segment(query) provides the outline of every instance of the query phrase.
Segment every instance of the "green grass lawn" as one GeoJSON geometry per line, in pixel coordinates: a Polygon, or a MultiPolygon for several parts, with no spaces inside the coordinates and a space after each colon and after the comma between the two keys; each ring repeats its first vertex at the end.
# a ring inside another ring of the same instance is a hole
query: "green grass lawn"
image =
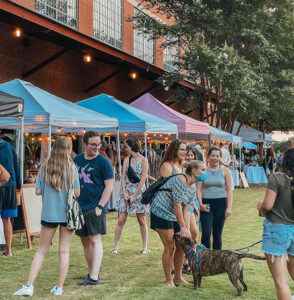
{"type": "MultiPolygon", "coordinates": [[[[103,237],[104,251],[104,257],[101,270],[102,285],[93,287],[80,287],[76,284],[87,272],[82,246],[78,238],[74,236],[71,247],[69,274],[65,283],[63,299],[181,299],[238,299],[236,290],[230,282],[226,274],[202,278],[202,286],[198,291],[194,291],[192,284],[183,285],[177,288],[169,288],[164,285],[164,276],[161,261],[163,247],[158,236],[154,231],[150,230],[149,243],[150,255],[146,256],[140,255],[141,243],[138,224],[135,218],[129,218],[125,226],[120,245],[120,254],[111,256],[110,251],[113,246],[114,230],[118,213],[110,212],[107,217],[108,234],[103,237]]],[[[256,208],[257,202],[263,199],[265,189],[252,189],[238,189],[234,191],[233,214],[226,220],[223,236],[223,249],[234,249],[246,246],[261,239],[263,219],[259,217],[256,208]]],[[[14,257],[0,257],[0,299],[9,299],[14,291],[20,288],[22,284],[26,282],[32,259],[38,243],[38,237],[33,242],[33,250],[28,250],[25,243],[20,244],[18,235],[14,235],[13,244],[14,257]]],[[[243,292],[241,299],[275,299],[274,285],[265,261],[260,261],[248,259],[243,259],[244,269],[244,279],[248,286],[248,292],[243,292]]],[[[49,252],[42,269],[35,283],[34,299],[50,299],[55,297],[50,295],[50,289],[57,283],[58,267],[58,236],[49,252]]],[[[260,254],[260,244],[251,248],[251,253],[260,254]]],[[[192,276],[185,275],[185,280],[192,281],[192,276]]]]}

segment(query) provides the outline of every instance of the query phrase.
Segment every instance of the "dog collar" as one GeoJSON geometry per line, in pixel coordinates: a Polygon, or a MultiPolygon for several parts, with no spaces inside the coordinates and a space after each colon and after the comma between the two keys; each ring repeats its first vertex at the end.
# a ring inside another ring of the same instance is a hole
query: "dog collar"
{"type": "Polygon", "coordinates": [[[196,253],[197,249],[196,245],[193,246],[193,247],[189,249],[185,255],[186,258],[190,258],[191,257],[196,253]]]}

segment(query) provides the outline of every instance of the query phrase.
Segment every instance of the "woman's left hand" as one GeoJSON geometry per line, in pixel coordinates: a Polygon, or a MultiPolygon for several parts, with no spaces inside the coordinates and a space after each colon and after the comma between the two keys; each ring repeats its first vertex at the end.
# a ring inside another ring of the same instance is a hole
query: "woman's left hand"
{"type": "Polygon", "coordinates": [[[194,214],[196,217],[200,215],[199,209],[197,208],[198,207],[194,208],[194,214]]]}
{"type": "Polygon", "coordinates": [[[225,217],[227,217],[231,215],[231,209],[229,208],[227,208],[225,212],[225,217]]]}

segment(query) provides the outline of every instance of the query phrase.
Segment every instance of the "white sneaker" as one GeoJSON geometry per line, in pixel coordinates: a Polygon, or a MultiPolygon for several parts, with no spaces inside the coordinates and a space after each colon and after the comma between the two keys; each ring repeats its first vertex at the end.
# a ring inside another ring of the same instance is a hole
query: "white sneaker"
{"type": "Polygon", "coordinates": [[[23,285],[21,289],[13,293],[14,296],[33,296],[34,288],[34,286],[33,285],[27,286],[28,285],[23,285]]]}
{"type": "Polygon", "coordinates": [[[294,293],[292,296],[292,300],[294,300],[294,293]]]}
{"type": "Polygon", "coordinates": [[[63,288],[58,288],[56,284],[51,290],[50,292],[52,292],[50,293],[56,296],[61,296],[63,293],[63,288]]]}

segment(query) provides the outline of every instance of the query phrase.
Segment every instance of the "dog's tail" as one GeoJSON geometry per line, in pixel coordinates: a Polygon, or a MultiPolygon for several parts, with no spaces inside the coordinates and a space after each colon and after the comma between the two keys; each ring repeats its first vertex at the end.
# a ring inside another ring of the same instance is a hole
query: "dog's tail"
{"type": "Polygon", "coordinates": [[[252,254],[246,253],[238,253],[238,258],[240,259],[245,258],[249,258],[259,260],[265,260],[265,257],[260,256],[252,254]]]}

